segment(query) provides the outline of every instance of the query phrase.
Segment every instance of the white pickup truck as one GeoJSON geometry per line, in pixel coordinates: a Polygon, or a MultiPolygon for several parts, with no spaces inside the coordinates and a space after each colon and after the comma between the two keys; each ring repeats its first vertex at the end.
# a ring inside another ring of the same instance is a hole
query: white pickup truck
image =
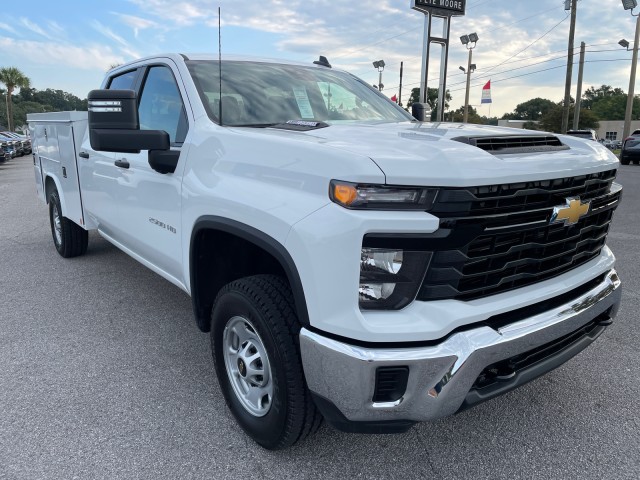
{"type": "Polygon", "coordinates": [[[272,449],[288,447],[316,430],[323,418],[338,429],[356,432],[401,432],[418,422],[451,415],[517,387],[557,367],[593,342],[614,319],[622,296],[614,256],[604,243],[623,189],[615,181],[619,160],[600,144],[566,136],[484,126],[418,122],[363,81],[334,68],[323,58],[313,64],[227,58],[171,54],[142,59],[109,71],[100,90],[89,93],[89,112],[29,114],[38,196],[48,204],[54,245],[63,258],[86,252],[90,229],[191,295],[197,327],[210,335],[217,377],[228,406],[242,428],[262,446],[272,449]]]}

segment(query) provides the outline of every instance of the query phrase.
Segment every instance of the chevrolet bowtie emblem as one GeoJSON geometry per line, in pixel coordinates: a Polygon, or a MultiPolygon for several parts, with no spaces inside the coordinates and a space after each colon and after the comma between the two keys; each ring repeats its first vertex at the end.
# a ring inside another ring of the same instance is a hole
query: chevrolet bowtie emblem
{"type": "Polygon", "coordinates": [[[554,207],[554,210],[550,222],[551,224],[563,222],[566,225],[572,225],[577,223],[583,216],[587,215],[590,209],[590,201],[583,203],[579,197],[566,198],[566,205],[554,207]]]}

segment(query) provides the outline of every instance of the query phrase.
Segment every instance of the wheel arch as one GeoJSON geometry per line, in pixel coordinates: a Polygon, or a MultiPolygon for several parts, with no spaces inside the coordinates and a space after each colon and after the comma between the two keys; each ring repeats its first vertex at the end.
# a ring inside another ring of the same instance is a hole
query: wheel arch
{"type": "Polygon", "coordinates": [[[309,326],[309,316],[303,286],[298,270],[292,257],[282,243],[265,233],[248,225],[227,218],[214,216],[203,216],[195,222],[191,235],[189,255],[189,272],[193,310],[198,328],[204,332],[210,331],[210,317],[214,299],[220,289],[229,282],[245,276],[268,273],[283,275],[287,279],[291,288],[297,316],[303,326],[309,326]],[[246,266],[230,268],[213,273],[208,267],[215,265],[218,260],[228,261],[231,253],[236,255],[240,253],[247,254],[246,260],[259,260],[246,266]],[[218,247],[222,247],[224,251],[214,251],[218,247]]]}
{"type": "Polygon", "coordinates": [[[49,196],[53,189],[57,191],[61,206],[63,215],[66,210],[65,206],[64,195],[61,186],[57,178],[50,174],[47,174],[45,178],[44,189],[45,197],[45,201],[48,205],[49,201],[49,196]]]}

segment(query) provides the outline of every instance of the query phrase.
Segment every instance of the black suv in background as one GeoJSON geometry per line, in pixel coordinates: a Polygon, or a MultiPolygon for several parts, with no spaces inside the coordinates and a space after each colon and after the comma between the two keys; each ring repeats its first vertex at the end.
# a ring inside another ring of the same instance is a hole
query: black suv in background
{"type": "Polygon", "coordinates": [[[628,165],[633,162],[634,163],[640,165],[640,130],[635,130],[630,137],[626,138],[623,143],[620,155],[620,161],[622,165],[628,165]]]}

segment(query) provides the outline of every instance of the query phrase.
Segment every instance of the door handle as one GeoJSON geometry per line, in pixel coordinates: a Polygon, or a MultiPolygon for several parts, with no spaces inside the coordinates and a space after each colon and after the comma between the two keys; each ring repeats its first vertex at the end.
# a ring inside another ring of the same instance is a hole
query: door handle
{"type": "Polygon", "coordinates": [[[81,152],[77,155],[79,155],[79,157],[87,159],[90,157],[89,153],[85,152],[81,152]]]}
{"type": "Polygon", "coordinates": [[[115,166],[126,169],[129,169],[130,167],[130,163],[125,159],[121,159],[123,160],[116,160],[115,162],[115,166]]]}

